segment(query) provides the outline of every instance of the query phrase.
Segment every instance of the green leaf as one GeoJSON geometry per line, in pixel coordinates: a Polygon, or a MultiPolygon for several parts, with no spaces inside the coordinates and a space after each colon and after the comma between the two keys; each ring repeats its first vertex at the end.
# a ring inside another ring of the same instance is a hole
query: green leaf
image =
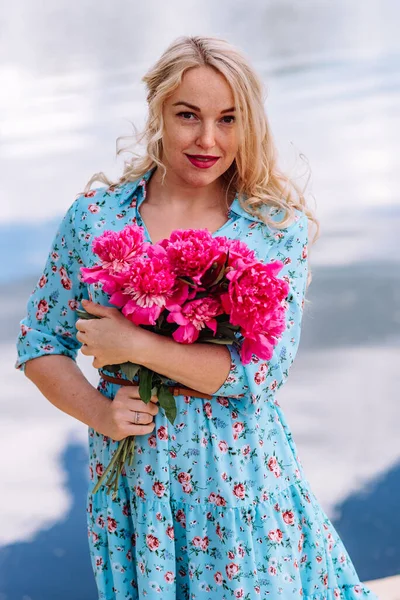
{"type": "Polygon", "coordinates": [[[139,394],[141,399],[147,404],[149,404],[152,393],[152,389],[153,385],[152,382],[153,376],[153,372],[145,367],[140,365],[139,376],[139,394]]]}
{"type": "Polygon", "coordinates": [[[226,269],[228,265],[229,254],[229,250],[228,249],[226,260],[224,265],[221,269],[216,279],[212,285],[216,285],[221,282],[225,275],[226,269]]]}
{"type": "Polygon", "coordinates": [[[135,376],[138,372],[141,367],[141,366],[131,362],[125,362],[120,365],[121,370],[126,376],[130,381],[133,381],[135,376]]]}
{"type": "Polygon", "coordinates": [[[91,314],[83,310],[77,309],[75,311],[79,318],[84,319],[88,319],[86,320],[92,319],[96,319],[101,318],[101,317],[94,315],[91,314]]]}
{"type": "Polygon", "coordinates": [[[177,278],[177,279],[187,284],[192,287],[197,287],[197,286],[196,282],[195,284],[192,278],[183,276],[181,276],[177,278]]]}
{"type": "Polygon", "coordinates": [[[217,332],[215,336],[217,339],[223,337],[230,339],[234,339],[235,337],[235,331],[229,328],[227,328],[223,326],[219,326],[217,329],[217,332]]]}
{"type": "Polygon", "coordinates": [[[233,325],[232,323],[228,322],[223,322],[222,325],[227,328],[235,331],[239,331],[240,329],[240,325],[233,325]]]}
{"type": "Polygon", "coordinates": [[[228,339],[219,339],[212,337],[209,338],[205,337],[206,338],[202,338],[201,342],[197,342],[200,343],[211,343],[223,345],[231,345],[233,342],[233,340],[228,339]]]}
{"type": "Polygon", "coordinates": [[[116,373],[117,373],[121,370],[119,365],[106,365],[101,368],[101,370],[106,370],[111,372],[115,374],[116,373]]]}
{"type": "Polygon", "coordinates": [[[175,419],[177,414],[176,401],[174,395],[170,391],[167,386],[161,385],[158,396],[160,406],[164,409],[167,417],[171,424],[174,424],[175,419]]]}

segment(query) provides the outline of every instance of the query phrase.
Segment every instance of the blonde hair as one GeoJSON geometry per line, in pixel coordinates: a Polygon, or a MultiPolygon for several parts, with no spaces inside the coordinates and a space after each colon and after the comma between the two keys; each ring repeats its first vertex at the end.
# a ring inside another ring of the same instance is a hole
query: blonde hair
{"type": "MultiPolygon", "coordinates": [[[[239,50],[225,40],[216,37],[182,36],[173,41],[157,61],[142,78],[147,88],[148,117],[143,132],[135,135],[137,143],[146,142],[146,153],[140,154],[130,151],[135,156],[125,163],[123,174],[116,182],[111,181],[103,172],[97,173],[87,182],[84,192],[89,191],[94,181],[100,181],[109,186],[116,186],[142,177],[147,171],[156,166],[160,168],[165,179],[166,169],[162,162],[163,106],[165,101],[179,86],[186,71],[191,68],[203,66],[211,67],[224,76],[231,88],[237,112],[238,133],[240,142],[238,152],[232,164],[222,177],[226,186],[226,195],[231,187],[239,194],[239,200],[244,210],[262,219],[265,224],[276,229],[286,228],[294,221],[295,209],[301,210],[316,227],[313,243],[319,238],[319,221],[307,203],[303,192],[294,181],[277,168],[277,152],[264,108],[264,93],[262,83],[247,59],[239,50]],[[281,221],[276,221],[260,211],[264,205],[285,211],[281,221]]],[[[117,156],[127,148],[118,148],[118,140],[127,138],[122,136],[117,139],[117,156]]],[[[313,277],[309,268],[307,286],[313,277]]]]}

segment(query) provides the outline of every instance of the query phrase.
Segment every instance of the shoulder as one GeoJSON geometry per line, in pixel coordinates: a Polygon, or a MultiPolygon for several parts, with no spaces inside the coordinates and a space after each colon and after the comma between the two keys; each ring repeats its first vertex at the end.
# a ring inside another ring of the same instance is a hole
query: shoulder
{"type": "MultiPolygon", "coordinates": [[[[297,229],[302,230],[303,228],[308,226],[308,218],[306,214],[302,211],[295,208],[293,211],[293,216],[290,221],[290,222],[285,228],[281,229],[282,233],[291,232],[297,229]]],[[[274,222],[278,223],[283,220],[286,212],[282,209],[275,208],[269,209],[269,216],[274,222]]]]}
{"type": "MultiPolygon", "coordinates": [[[[305,243],[308,238],[308,233],[309,221],[307,215],[301,210],[295,208],[291,217],[285,227],[264,224],[265,232],[263,236],[270,240],[270,244],[285,244],[295,238],[305,243]]],[[[281,208],[278,208],[265,205],[262,211],[263,217],[279,225],[285,217],[285,210],[281,208]]]]}
{"type": "Polygon", "coordinates": [[[86,212],[95,214],[103,208],[115,208],[123,204],[126,199],[134,192],[141,180],[141,178],[134,181],[130,181],[115,185],[107,186],[106,185],[92,189],[86,192],[81,192],[77,194],[72,205],[78,213],[86,212]]]}

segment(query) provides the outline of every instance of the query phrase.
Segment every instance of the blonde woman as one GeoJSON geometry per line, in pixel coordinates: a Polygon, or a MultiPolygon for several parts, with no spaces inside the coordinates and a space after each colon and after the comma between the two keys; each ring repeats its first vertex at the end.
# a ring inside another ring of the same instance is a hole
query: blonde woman
{"type": "Polygon", "coordinates": [[[311,274],[308,263],[309,229],[319,224],[300,189],[278,169],[274,142],[265,113],[262,84],[244,55],[224,40],[210,37],[185,37],[175,40],[143,78],[147,86],[148,120],[142,137],[147,151],[128,160],[120,180],[112,182],[102,173],[96,174],[69,208],[59,228],[43,272],[29,300],[17,342],[18,359],[16,364],[55,406],[88,425],[90,477],[87,505],[89,543],[94,574],[101,599],[221,600],[235,598],[301,598],[309,600],[376,598],[360,581],[344,545],[311,490],[276,394],[287,378],[298,348],[307,286],[311,274]],[[243,240],[262,261],[281,260],[284,265],[279,275],[290,284],[287,306],[287,327],[270,361],[254,359],[245,367],[236,348],[210,344],[184,345],[134,325],[108,303],[108,297],[97,286],[83,283],[79,275],[80,266],[91,266],[97,261],[91,250],[91,240],[105,230],[118,230],[134,222],[144,227],[148,242],[156,243],[176,229],[206,228],[214,235],[243,240]],[[100,369],[131,360],[166,376],[176,395],[177,417],[173,427],[158,408],[156,396],[148,405],[140,400],[137,386],[100,369]],[[107,495],[104,486],[94,495],[90,492],[123,438],[136,435],[134,463],[121,474],[117,496],[107,495]],[[78,350],[92,358],[101,375],[97,388],[91,386],[75,363],[78,350]],[[84,308],[100,319],[78,320],[75,312],[81,301],[91,299],[84,308]],[[103,187],[91,189],[93,181],[103,182],[103,187]]]}

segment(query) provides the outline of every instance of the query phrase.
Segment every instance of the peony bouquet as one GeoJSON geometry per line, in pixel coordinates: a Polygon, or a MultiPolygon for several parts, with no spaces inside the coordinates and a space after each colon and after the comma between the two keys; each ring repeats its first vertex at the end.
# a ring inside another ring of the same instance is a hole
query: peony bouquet
{"type": "MultiPolygon", "coordinates": [[[[207,229],[174,230],[170,237],[154,244],[144,241],[144,229],[132,223],[118,232],[107,231],[93,240],[92,250],[101,260],[95,267],[81,267],[83,281],[90,283],[101,283],[103,291],[108,294],[110,303],[120,308],[125,317],[135,324],[158,334],[172,337],[176,342],[185,344],[200,343],[234,344],[238,348],[243,364],[249,364],[254,353],[258,358],[269,360],[285,328],[286,301],[289,291],[288,281],[276,277],[284,264],[279,260],[266,264],[260,262],[244,242],[223,237],[213,237],[207,229]]],[[[115,373],[122,371],[131,382],[138,374],[140,398],[147,404],[154,393],[169,420],[173,425],[176,415],[176,402],[166,383],[166,378],[138,364],[126,363],[119,365],[109,365],[102,368],[115,373]]],[[[134,452],[134,435],[121,441],[112,460],[94,488],[93,493],[97,491],[109,472],[107,486],[117,492],[119,476],[127,458],[131,466],[134,452]]],[[[79,318],[99,318],[82,310],[77,310],[79,318]]]]}

